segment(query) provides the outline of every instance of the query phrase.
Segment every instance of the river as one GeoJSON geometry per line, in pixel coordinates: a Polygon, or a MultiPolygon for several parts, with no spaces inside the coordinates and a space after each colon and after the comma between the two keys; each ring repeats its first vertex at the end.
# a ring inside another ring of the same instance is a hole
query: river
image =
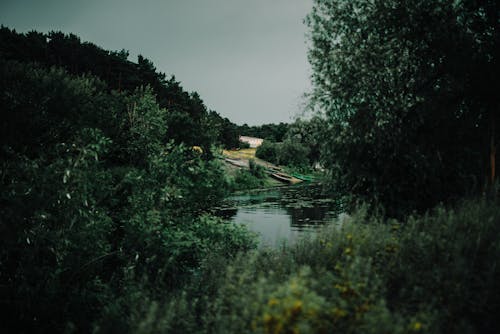
{"type": "Polygon", "coordinates": [[[299,236],[309,233],[315,233],[322,226],[336,217],[341,210],[339,201],[328,197],[321,190],[320,185],[310,184],[301,184],[292,186],[281,187],[235,194],[226,200],[223,207],[219,211],[219,215],[236,224],[244,224],[252,231],[256,232],[259,236],[261,246],[277,247],[284,242],[289,243],[295,242],[299,236]]]}

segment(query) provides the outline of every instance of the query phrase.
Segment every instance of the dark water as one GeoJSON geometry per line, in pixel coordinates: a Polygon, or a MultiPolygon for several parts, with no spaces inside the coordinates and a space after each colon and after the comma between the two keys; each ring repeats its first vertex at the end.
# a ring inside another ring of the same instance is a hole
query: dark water
{"type": "Polygon", "coordinates": [[[271,189],[262,191],[256,191],[235,195],[227,199],[223,208],[219,209],[219,214],[237,224],[245,224],[251,230],[259,234],[262,245],[276,246],[283,242],[293,243],[299,236],[305,233],[314,233],[322,226],[337,216],[340,211],[340,204],[335,200],[324,194],[319,185],[305,184],[271,189]]]}

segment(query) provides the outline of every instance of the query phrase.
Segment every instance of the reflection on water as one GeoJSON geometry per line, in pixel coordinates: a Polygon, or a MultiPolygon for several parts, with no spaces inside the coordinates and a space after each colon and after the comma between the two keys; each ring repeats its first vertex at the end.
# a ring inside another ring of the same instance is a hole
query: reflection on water
{"type": "Polygon", "coordinates": [[[235,223],[248,225],[249,229],[259,234],[264,245],[277,245],[283,241],[292,242],[301,234],[313,232],[336,216],[340,212],[339,203],[322,194],[320,186],[316,185],[298,185],[288,187],[274,188],[270,190],[253,192],[232,196],[228,198],[223,208],[219,208],[218,215],[235,223]]]}

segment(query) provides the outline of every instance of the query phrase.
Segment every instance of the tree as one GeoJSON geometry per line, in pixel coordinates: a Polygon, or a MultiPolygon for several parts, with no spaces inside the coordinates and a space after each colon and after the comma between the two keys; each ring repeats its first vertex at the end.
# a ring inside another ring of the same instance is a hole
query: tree
{"type": "Polygon", "coordinates": [[[495,147],[499,136],[493,131],[498,125],[499,101],[494,92],[499,83],[498,55],[499,51],[499,9],[495,1],[483,1],[421,0],[417,1],[315,0],[312,11],[306,20],[310,30],[309,60],[312,66],[313,91],[310,104],[323,110],[327,118],[328,132],[325,138],[325,162],[337,184],[347,191],[368,199],[377,199],[395,214],[400,209],[425,209],[439,201],[450,199],[472,190],[480,190],[487,171],[490,146],[495,147]]]}
{"type": "Polygon", "coordinates": [[[310,165],[320,161],[321,148],[325,130],[326,130],[324,117],[315,116],[308,120],[298,119],[293,123],[289,125],[288,130],[285,136],[286,140],[306,147],[308,151],[307,157],[310,165]]]}
{"type": "Polygon", "coordinates": [[[257,148],[255,153],[256,157],[267,161],[273,163],[277,164],[278,162],[279,149],[279,144],[266,140],[264,140],[262,144],[258,147],[257,148]]]}
{"type": "Polygon", "coordinates": [[[303,144],[299,142],[294,142],[290,140],[286,140],[279,145],[278,158],[279,164],[289,166],[301,168],[307,168],[309,165],[309,161],[308,156],[310,152],[309,148],[303,144]]]}
{"type": "Polygon", "coordinates": [[[92,75],[97,77],[105,83],[108,91],[114,90],[132,94],[138,89],[149,87],[160,108],[169,110],[171,123],[182,124],[185,128],[181,129],[172,127],[167,136],[179,143],[201,146],[206,154],[210,157],[210,149],[217,139],[217,134],[210,136],[207,129],[207,123],[208,112],[200,96],[196,92],[188,93],[173,76],[167,79],[165,74],[158,71],[150,60],[139,54],[136,64],[128,60],[128,52],[124,50],[117,52],[110,52],[88,42],[82,42],[79,37],[72,34],[67,35],[61,32],[51,32],[47,34],[32,32],[21,34],[2,26],[0,30],[0,57],[10,60],[25,62],[36,62],[42,67],[58,66],[75,75],[92,75]]]}
{"type": "Polygon", "coordinates": [[[154,295],[160,300],[168,300],[166,296],[189,280],[201,266],[204,260],[221,252],[224,258],[233,256],[253,244],[243,231],[232,224],[225,224],[207,215],[201,215],[223,198],[229,186],[219,161],[207,159],[189,146],[166,141],[169,130],[167,113],[157,102],[151,88],[139,88],[132,92],[109,92],[102,80],[89,76],[73,76],[61,68],[47,68],[31,63],[21,63],[0,57],[0,214],[1,218],[0,281],[3,307],[0,313],[0,327],[12,332],[90,331],[95,330],[129,332],[128,325],[134,322],[136,301],[154,295]]]}

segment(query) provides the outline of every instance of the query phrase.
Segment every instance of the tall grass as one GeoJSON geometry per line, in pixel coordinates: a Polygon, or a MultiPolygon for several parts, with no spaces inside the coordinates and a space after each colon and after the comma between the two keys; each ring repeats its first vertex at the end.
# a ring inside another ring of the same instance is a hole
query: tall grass
{"type": "Polygon", "coordinates": [[[360,210],[351,217],[332,223],[315,238],[304,239],[296,244],[275,250],[263,249],[243,254],[232,260],[216,257],[207,259],[188,287],[168,301],[155,301],[143,306],[143,313],[137,317],[137,331],[143,333],[161,331],[178,331],[198,333],[373,333],[498,333],[497,317],[500,310],[500,241],[500,205],[485,201],[465,202],[457,210],[439,208],[424,216],[410,218],[402,222],[367,215],[365,210],[360,210]]]}

